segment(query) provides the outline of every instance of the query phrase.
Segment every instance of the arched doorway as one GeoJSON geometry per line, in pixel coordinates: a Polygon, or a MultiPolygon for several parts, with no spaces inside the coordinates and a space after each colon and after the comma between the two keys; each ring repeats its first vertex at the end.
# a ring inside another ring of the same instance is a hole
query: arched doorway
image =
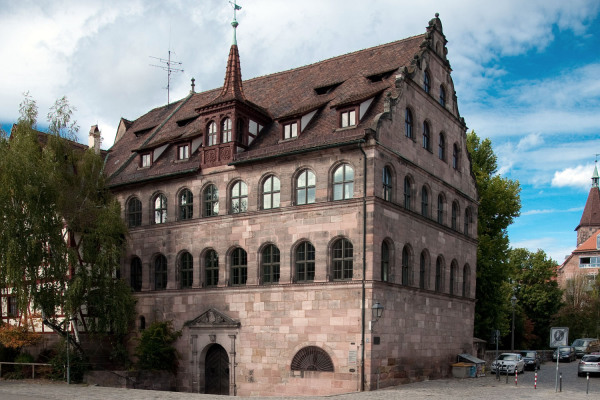
{"type": "Polygon", "coordinates": [[[221,346],[217,344],[213,344],[207,351],[205,361],[205,394],[228,395],[230,394],[229,389],[230,385],[229,358],[225,349],[221,346]]]}

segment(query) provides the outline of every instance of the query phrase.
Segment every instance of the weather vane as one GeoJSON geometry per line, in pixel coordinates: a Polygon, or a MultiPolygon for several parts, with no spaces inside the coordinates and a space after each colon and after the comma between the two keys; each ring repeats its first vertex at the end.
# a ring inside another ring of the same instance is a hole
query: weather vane
{"type": "Polygon", "coordinates": [[[233,0],[228,2],[232,5],[234,12],[234,16],[233,20],[231,24],[234,29],[233,38],[233,44],[237,45],[236,33],[236,29],[239,24],[238,23],[236,19],[236,13],[237,11],[242,9],[242,7],[236,3],[236,0],[233,0]]]}

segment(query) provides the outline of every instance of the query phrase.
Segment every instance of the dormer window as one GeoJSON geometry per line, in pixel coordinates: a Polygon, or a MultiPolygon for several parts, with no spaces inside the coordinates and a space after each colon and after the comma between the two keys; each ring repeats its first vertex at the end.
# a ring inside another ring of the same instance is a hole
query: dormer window
{"type": "Polygon", "coordinates": [[[223,120],[221,125],[222,137],[221,143],[227,143],[232,141],[232,123],[230,118],[227,118],[223,120]]]}
{"type": "Polygon", "coordinates": [[[293,122],[284,124],[283,127],[283,138],[286,139],[296,138],[298,135],[298,123],[299,122],[295,121],[293,122]]]}
{"type": "Polygon", "coordinates": [[[183,145],[178,146],[177,155],[177,159],[180,160],[185,160],[189,158],[189,145],[187,144],[183,145]]]}
{"type": "Polygon", "coordinates": [[[356,111],[355,109],[351,109],[351,110],[342,111],[340,114],[341,119],[340,120],[340,127],[342,128],[349,127],[357,125],[356,115],[356,111]]]}
{"type": "Polygon", "coordinates": [[[146,168],[151,166],[151,153],[145,153],[141,155],[141,166],[142,168],[146,168]]]}
{"type": "Polygon", "coordinates": [[[212,146],[217,144],[217,127],[216,123],[213,121],[208,125],[207,132],[207,146],[212,146]]]}

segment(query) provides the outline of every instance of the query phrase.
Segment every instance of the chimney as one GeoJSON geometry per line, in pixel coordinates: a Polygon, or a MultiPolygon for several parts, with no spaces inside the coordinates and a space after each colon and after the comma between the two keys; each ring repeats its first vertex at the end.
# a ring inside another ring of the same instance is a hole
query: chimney
{"type": "Polygon", "coordinates": [[[89,134],[88,147],[92,149],[96,155],[100,153],[101,136],[101,133],[97,125],[92,125],[89,134]]]}

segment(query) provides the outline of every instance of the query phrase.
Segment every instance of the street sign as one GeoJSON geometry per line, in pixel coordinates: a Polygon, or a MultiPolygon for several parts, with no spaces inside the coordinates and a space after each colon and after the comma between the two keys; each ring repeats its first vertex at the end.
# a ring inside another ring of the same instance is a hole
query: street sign
{"type": "Polygon", "coordinates": [[[550,331],[550,347],[555,348],[561,346],[568,346],[568,335],[569,327],[552,327],[550,331]]]}

